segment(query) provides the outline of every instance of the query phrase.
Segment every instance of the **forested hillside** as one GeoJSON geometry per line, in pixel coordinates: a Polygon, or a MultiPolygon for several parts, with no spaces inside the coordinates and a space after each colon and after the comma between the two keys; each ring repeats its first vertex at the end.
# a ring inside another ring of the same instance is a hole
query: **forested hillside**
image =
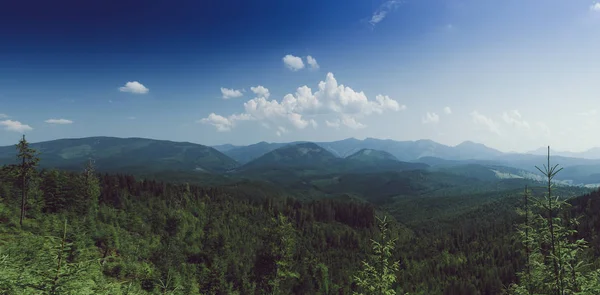
{"type": "MultiPolygon", "coordinates": [[[[547,257],[548,243],[544,225],[537,227],[526,218],[544,222],[544,212],[525,207],[523,190],[503,190],[492,197],[469,192],[462,195],[428,191],[432,199],[406,198],[386,203],[384,207],[343,194],[335,198],[301,201],[287,196],[283,192],[253,181],[211,186],[138,179],[129,174],[96,174],[92,161],[81,172],[36,169],[36,154],[24,140],[19,143],[20,164],[4,166],[0,172],[0,294],[551,294],[551,293],[524,293],[523,285],[533,290],[534,281],[539,290],[559,290],[553,286],[552,260],[543,261],[535,257],[547,257]],[[531,226],[531,233],[536,233],[541,245],[536,248],[524,242],[519,234],[517,225],[531,226]],[[523,274],[532,254],[537,264],[534,280],[523,274]],[[427,214],[432,208],[446,208],[442,214],[427,214]],[[532,215],[519,214],[524,209],[532,215]],[[532,217],[540,212],[540,220],[532,217]]],[[[600,191],[569,199],[572,208],[563,210],[551,209],[557,226],[579,230],[568,235],[557,235],[557,248],[576,252],[568,261],[561,259],[560,271],[581,262],[576,271],[560,274],[560,282],[576,279],[581,284],[569,289],[561,287],[564,294],[599,294],[597,276],[593,271],[600,255],[599,228],[600,191]],[[591,246],[578,252],[571,246],[575,238],[584,238],[591,246]],[[579,225],[572,223],[573,217],[579,217],[579,225]]],[[[377,183],[372,178],[364,183],[365,194],[386,185],[387,180],[377,183]]],[[[543,200],[544,188],[533,188],[531,195],[543,200]]],[[[576,193],[564,187],[551,192],[565,195],[576,193]]],[[[411,177],[424,177],[411,172],[411,177]]],[[[404,179],[408,185],[412,178],[404,179]]]]}

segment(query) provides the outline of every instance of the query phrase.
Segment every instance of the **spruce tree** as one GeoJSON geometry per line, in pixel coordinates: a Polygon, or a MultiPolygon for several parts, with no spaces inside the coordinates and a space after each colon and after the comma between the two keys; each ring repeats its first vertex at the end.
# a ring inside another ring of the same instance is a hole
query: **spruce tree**
{"type": "Polygon", "coordinates": [[[355,295],[369,294],[386,295],[395,295],[396,293],[393,287],[396,281],[396,273],[399,269],[399,261],[392,261],[393,253],[395,246],[396,239],[390,237],[389,226],[386,215],[383,219],[377,218],[380,232],[380,240],[375,240],[371,239],[373,253],[369,255],[369,259],[362,262],[362,270],[354,277],[355,281],[361,292],[354,292],[355,295]]]}
{"type": "Polygon", "coordinates": [[[18,175],[20,180],[21,198],[21,203],[20,224],[22,227],[23,220],[25,217],[26,203],[28,188],[30,181],[34,176],[36,170],[35,170],[39,162],[39,158],[37,156],[37,151],[29,147],[29,143],[25,140],[25,134],[16,146],[18,152],[17,157],[20,163],[16,166],[18,175]]]}
{"type": "Polygon", "coordinates": [[[283,214],[279,213],[277,219],[273,219],[276,225],[273,233],[274,235],[274,242],[271,249],[275,259],[275,277],[268,283],[271,285],[274,295],[281,294],[285,294],[283,286],[285,282],[291,279],[299,279],[299,274],[293,270],[293,257],[295,250],[296,240],[294,236],[295,231],[293,226],[291,223],[283,214]]]}
{"type": "Polygon", "coordinates": [[[567,202],[553,195],[553,179],[560,170],[557,165],[550,167],[550,156],[548,147],[548,161],[543,170],[538,168],[547,179],[546,189],[547,193],[542,199],[532,198],[526,188],[525,194],[526,208],[521,213],[525,215],[525,224],[520,225],[518,232],[524,245],[527,260],[525,270],[518,273],[519,283],[514,284],[509,287],[509,293],[521,295],[544,294],[569,295],[580,294],[600,294],[600,271],[591,269],[584,259],[584,251],[587,247],[587,243],[582,239],[575,240],[577,231],[573,228],[578,224],[576,219],[567,219],[562,217],[569,205],[567,202]],[[532,201],[532,208],[530,208],[530,201],[532,201]]]}

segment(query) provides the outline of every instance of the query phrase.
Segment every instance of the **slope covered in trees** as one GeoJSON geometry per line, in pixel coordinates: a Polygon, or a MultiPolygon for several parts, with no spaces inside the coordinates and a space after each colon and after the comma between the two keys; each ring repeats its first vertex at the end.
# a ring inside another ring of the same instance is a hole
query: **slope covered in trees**
{"type": "MultiPolygon", "coordinates": [[[[517,290],[524,280],[521,274],[528,263],[523,241],[514,229],[525,220],[516,210],[523,207],[524,197],[519,191],[503,191],[496,197],[474,202],[480,195],[467,193],[463,195],[430,194],[432,198],[419,205],[389,212],[393,218],[378,224],[377,217],[394,208],[340,198],[301,201],[286,196],[282,191],[250,181],[224,185],[206,186],[137,179],[129,174],[94,174],[94,165],[90,162],[78,172],[38,169],[26,175],[28,181],[24,206],[21,168],[36,166],[4,166],[0,171],[0,294],[349,294],[353,293],[372,294],[373,290],[394,294],[497,294],[517,290]],[[439,214],[416,219],[418,213],[454,202],[470,204],[452,207],[439,214]],[[22,226],[19,221],[23,207],[25,213],[22,226]]],[[[578,225],[573,224],[573,238],[583,238],[589,242],[589,249],[583,249],[576,260],[594,264],[600,253],[598,208],[600,203],[600,191],[569,200],[571,207],[563,218],[581,217],[578,225]]],[[[542,197],[545,192],[543,188],[533,188],[532,195],[542,197]]],[[[539,272],[541,278],[553,278],[551,273],[539,272]]],[[[544,236],[543,227],[538,227],[540,236],[544,236]]],[[[563,187],[557,193],[569,193],[563,187]]]]}

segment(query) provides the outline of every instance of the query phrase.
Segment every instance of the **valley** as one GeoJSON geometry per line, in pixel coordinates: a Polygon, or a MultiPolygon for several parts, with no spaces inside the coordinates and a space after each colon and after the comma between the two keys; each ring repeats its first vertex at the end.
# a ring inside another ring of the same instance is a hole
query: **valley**
{"type": "MultiPolygon", "coordinates": [[[[13,257],[17,240],[37,245],[43,241],[37,235],[45,231],[59,237],[66,218],[68,239],[83,256],[102,260],[102,266],[89,268],[90,278],[80,277],[76,280],[95,280],[94,290],[124,290],[113,283],[127,283],[133,294],[152,294],[161,290],[179,294],[261,294],[272,289],[274,279],[287,294],[350,294],[356,287],[352,278],[360,269],[360,261],[368,258],[369,242],[376,232],[378,216],[390,216],[392,235],[397,238],[396,250],[390,254],[400,262],[394,290],[414,294],[500,294],[507,291],[507,285],[517,282],[524,263],[515,229],[524,218],[517,213],[523,205],[523,192],[526,186],[539,199],[547,192],[543,177],[535,167],[544,164],[544,156],[503,154],[479,144],[467,143],[454,147],[442,146],[431,141],[401,142],[353,139],[329,143],[256,144],[245,147],[223,146],[210,147],[197,144],[136,138],[95,137],[52,141],[29,144],[41,160],[29,192],[28,215],[21,227],[18,220],[19,183],[16,172],[19,166],[14,146],[0,147],[0,164],[4,165],[0,178],[1,221],[0,233],[5,241],[0,248],[13,257]],[[278,278],[278,265],[282,260],[298,277],[278,278]],[[92,166],[98,180],[85,176],[92,166]],[[293,241],[293,248],[281,248],[283,241],[293,241]],[[75,216],[84,214],[89,219],[79,220],[75,216]],[[167,285],[161,285],[165,278],[173,281],[167,285]],[[24,231],[33,235],[25,239],[24,231]]],[[[572,214],[589,214],[579,227],[579,234],[591,243],[589,255],[600,248],[596,232],[600,227],[594,209],[600,201],[599,192],[583,185],[594,183],[594,160],[550,156],[564,168],[565,178],[556,177],[554,193],[572,204],[572,214]]],[[[7,294],[22,294],[1,284],[7,294]]],[[[20,282],[14,273],[3,273],[13,280],[20,282]]]]}

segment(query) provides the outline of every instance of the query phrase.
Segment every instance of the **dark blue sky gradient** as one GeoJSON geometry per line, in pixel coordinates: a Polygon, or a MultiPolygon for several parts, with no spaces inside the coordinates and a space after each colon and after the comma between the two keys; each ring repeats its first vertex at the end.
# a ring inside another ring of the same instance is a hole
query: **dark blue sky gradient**
{"type": "MultiPolygon", "coordinates": [[[[390,11],[374,28],[367,22],[387,0],[144,0],[0,0],[0,116],[0,146],[16,142],[21,134],[1,124],[7,119],[32,126],[28,134],[32,141],[99,135],[140,136],[213,144],[228,143],[246,144],[261,141],[328,140],[355,136],[406,139],[430,138],[450,145],[470,139],[514,150],[525,140],[535,149],[544,140],[525,133],[513,142],[474,123],[473,111],[489,119],[481,122],[504,126],[503,113],[518,110],[532,126],[550,125],[549,129],[580,136],[558,142],[574,142],[573,146],[600,145],[588,140],[585,131],[576,132],[552,125],[537,111],[542,101],[557,114],[576,114],[597,105],[599,58],[594,58],[600,50],[600,13],[589,8],[595,0],[407,0],[390,11]],[[408,107],[405,111],[357,118],[367,129],[328,128],[324,122],[335,118],[334,114],[317,118],[320,127],[292,131],[280,137],[255,121],[241,122],[229,132],[217,132],[213,126],[196,122],[212,113],[226,117],[244,112],[244,102],[254,98],[249,87],[261,85],[269,89],[273,100],[280,100],[304,84],[315,91],[330,71],[340,83],[364,94],[372,101],[378,94],[387,95],[408,107]],[[281,61],[286,54],[315,57],[321,66],[319,70],[290,71],[281,61]],[[143,95],[120,92],[118,88],[131,81],[138,81],[150,89],[143,95]],[[245,90],[243,97],[226,100],[221,98],[220,87],[245,90]],[[48,118],[67,118],[75,123],[61,126],[44,123],[48,118]],[[440,115],[440,124],[424,124],[423,119],[428,112],[440,115]],[[443,108],[452,107],[452,115],[444,116],[443,108]],[[577,103],[563,105],[564,96],[577,103]]],[[[580,125],[600,128],[600,118],[571,128],[581,131],[580,125]]],[[[505,126],[497,128],[508,134],[514,134],[505,126]]],[[[570,117],[559,122],[576,122],[570,117]]]]}

